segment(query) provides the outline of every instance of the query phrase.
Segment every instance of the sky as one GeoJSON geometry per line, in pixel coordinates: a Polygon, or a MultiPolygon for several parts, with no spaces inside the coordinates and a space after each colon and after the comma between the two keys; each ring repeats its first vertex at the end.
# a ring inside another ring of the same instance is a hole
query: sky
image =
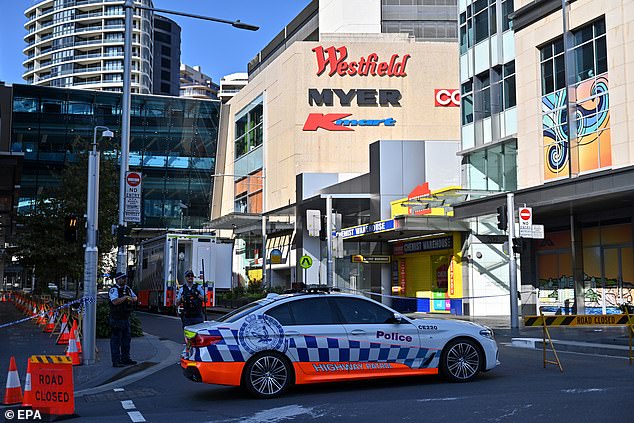
{"type": "MultiPolygon", "coordinates": [[[[248,62],[306,6],[310,0],[154,0],[154,7],[230,20],[237,20],[261,27],[255,32],[237,29],[230,25],[171,15],[166,15],[181,26],[181,62],[191,66],[200,65],[203,72],[212,77],[213,82],[219,83],[221,77],[234,72],[246,72],[248,62]]],[[[0,81],[12,83],[25,83],[22,78],[23,68],[22,63],[26,57],[22,51],[26,45],[23,38],[26,33],[24,26],[26,19],[23,12],[38,1],[35,0],[0,0],[0,81]]]]}

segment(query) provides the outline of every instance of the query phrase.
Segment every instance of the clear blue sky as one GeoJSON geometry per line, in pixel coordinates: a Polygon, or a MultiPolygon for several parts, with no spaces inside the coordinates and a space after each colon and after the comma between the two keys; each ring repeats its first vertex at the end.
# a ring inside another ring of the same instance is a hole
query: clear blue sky
{"type": "MultiPolygon", "coordinates": [[[[182,28],[181,41],[181,61],[191,66],[200,65],[205,73],[211,76],[214,82],[218,83],[221,77],[227,74],[237,72],[246,72],[247,63],[308,4],[310,0],[153,0],[156,8],[175,10],[229,20],[238,20],[261,27],[257,32],[236,29],[227,24],[216,23],[172,15],[166,15],[178,23],[182,28]]],[[[35,0],[0,0],[2,11],[0,15],[0,80],[15,83],[24,83],[22,78],[24,55],[22,51],[25,45],[23,38],[26,33],[23,25],[26,21],[23,11],[38,1],[35,0]]]]}

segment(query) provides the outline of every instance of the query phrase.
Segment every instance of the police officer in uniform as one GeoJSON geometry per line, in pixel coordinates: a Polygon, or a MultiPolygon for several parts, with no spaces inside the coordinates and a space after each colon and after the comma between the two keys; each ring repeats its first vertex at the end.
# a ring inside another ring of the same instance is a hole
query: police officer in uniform
{"type": "Polygon", "coordinates": [[[205,294],[203,288],[197,283],[193,283],[194,277],[194,273],[189,269],[185,274],[186,283],[181,286],[177,292],[176,305],[178,306],[183,305],[183,309],[181,317],[183,327],[204,322],[202,310],[205,294]]]}
{"type": "Polygon", "coordinates": [[[110,344],[113,367],[122,367],[138,363],[130,358],[130,344],[131,340],[130,317],[133,308],[133,304],[137,301],[137,297],[127,284],[127,275],[118,271],[115,278],[116,285],[109,289],[111,338],[110,344]]]}

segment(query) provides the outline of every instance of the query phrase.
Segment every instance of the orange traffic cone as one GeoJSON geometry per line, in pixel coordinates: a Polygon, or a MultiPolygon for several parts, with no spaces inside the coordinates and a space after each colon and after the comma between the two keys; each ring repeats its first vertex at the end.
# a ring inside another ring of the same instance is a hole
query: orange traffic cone
{"type": "Polygon", "coordinates": [[[70,357],[73,366],[80,365],[81,363],[79,356],[79,353],[77,349],[77,344],[75,338],[76,320],[70,332],[70,336],[68,342],[68,346],[66,356],[70,357]]]}
{"type": "Polygon", "coordinates": [[[27,371],[26,375],[24,393],[23,397],[22,406],[32,406],[32,398],[31,381],[30,360],[28,360],[27,363],[27,371]]]}
{"type": "Polygon", "coordinates": [[[77,349],[80,355],[81,354],[83,353],[81,343],[80,335],[79,331],[80,332],[78,328],[76,328],[75,335],[76,342],[77,346],[77,349]]]}
{"type": "Polygon", "coordinates": [[[46,319],[46,315],[45,311],[44,306],[41,306],[40,309],[39,317],[37,319],[37,324],[41,326],[46,324],[47,323],[46,319]]]}
{"type": "Polygon", "coordinates": [[[7,295],[3,294],[0,301],[2,302],[6,302],[7,301],[6,296],[7,295]]]}
{"type": "Polygon", "coordinates": [[[67,319],[65,314],[62,323],[62,328],[56,342],[57,345],[67,345],[69,341],[70,335],[70,329],[67,323],[67,319]]]}
{"type": "Polygon", "coordinates": [[[7,378],[5,393],[3,404],[7,405],[20,404],[22,401],[22,392],[20,383],[19,376],[16,365],[14,356],[11,356],[9,370],[7,378]]]}
{"type": "Polygon", "coordinates": [[[53,332],[55,325],[55,314],[51,309],[49,312],[49,319],[45,327],[44,328],[43,332],[48,333],[49,333],[53,332]]]}

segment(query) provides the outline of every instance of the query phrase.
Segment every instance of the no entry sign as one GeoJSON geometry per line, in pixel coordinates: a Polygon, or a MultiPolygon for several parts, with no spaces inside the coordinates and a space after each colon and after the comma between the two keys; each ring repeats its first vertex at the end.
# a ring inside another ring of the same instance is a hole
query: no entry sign
{"type": "Polygon", "coordinates": [[[136,172],[127,172],[126,175],[125,201],[124,216],[124,220],[127,222],[141,223],[141,184],[142,178],[140,173],[136,172]]]}

